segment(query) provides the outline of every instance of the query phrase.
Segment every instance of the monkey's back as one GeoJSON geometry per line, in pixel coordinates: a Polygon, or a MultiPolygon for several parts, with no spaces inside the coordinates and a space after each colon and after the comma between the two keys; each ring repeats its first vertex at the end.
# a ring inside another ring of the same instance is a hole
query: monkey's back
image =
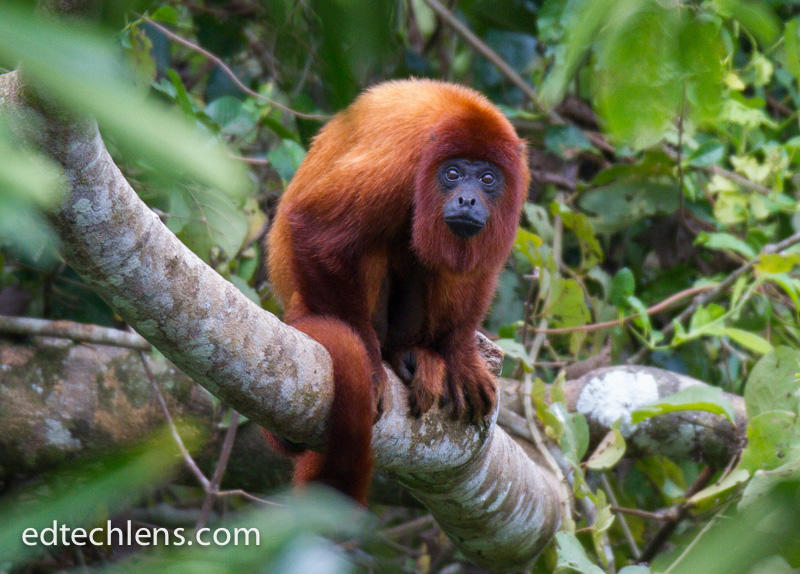
{"type": "MultiPolygon", "coordinates": [[[[384,241],[408,227],[412,214],[415,181],[422,153],[438,136],[438,127],[462,118],[478,118],[476,129],[488,123],[511,142],[519,142],[511,124],[483,95],[469,88],[436,80],[412,79],[384,82],[366,91],[322,128],[313,141],[308,153],[282,197],[268,239],[270,277],[277,294],[286,305],[296,288],[291,263],[295,258],[292,251],[293,215],[301,212],[316,225],[336,231],[328,234],[339,243],[331,247],[344,251],[363,246],[364,240],[384,241]],[[362,243],[356,247],[349,238],[362,243]]],[[[480,141],[481,133],[469,138],[480,141]]]]}

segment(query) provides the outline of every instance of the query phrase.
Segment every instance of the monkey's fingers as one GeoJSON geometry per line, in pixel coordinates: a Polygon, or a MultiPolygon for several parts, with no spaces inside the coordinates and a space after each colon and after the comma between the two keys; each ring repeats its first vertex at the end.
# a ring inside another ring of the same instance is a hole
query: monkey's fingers
{"type": "Polygon", "coordinates": [[[480,382],[472,388],[469,397],[472,413],[472,423],[480,423],[491,412],[495,405],[497,400],[497,392],[494,383],[490,380],[480,382]]]}
{"type": "Polygon", "coordinates": [[[428,411],[444,393],[446,373],[446,367],[443,358],[436,352],[430,349],[422,347],[416,347],[413,353],[415,366],[414,377],[410,387],[410,394],[409,399],[411,414],[416,417],[428,411]]]}
{"type": "Polygon", "coordinates": [[[451,375],[447,377],[448,387],[447,395],[448,401],[452,406],[451,417],[454,420],[462,419],[467,411],[468,404],[464,395],[464,390],[457,375],[451,375]]]}
{"type": "Polygon", "coordinates": [[[413,381],[416,369],[416,360],[412,352],[407,352],[405,353],[398,353],[393,356],[390,361],[393,370],[405,385],[410,385],[413,381]]]}
{"type": "Polygon", "coordinates": [[[430,392],[422,385],[411,385],[409,396],[409,407],[411,415],[417,418],[426,412],[431,408],[438,398],[438,396],[430,392]]]}
{"type": "Polygon", "coordinates": [[[373,412],[373,424],[379,420],[383,413],[384,409],[384,400],[386,381],[386,376],[381,367],[381,372],[373,374],[372,379],[372,390],[373,412]]]}
{"type": "Polygon", "coordinates": [[[490,413],[496,402],[496,390],[494,382],[488,373],[482,373],[471,373],[472,376],[465,377],[461,384],[461,389],[466,407],[464,411],[464,419],[474,424],[480,424],[486,415],[490,413]]]}

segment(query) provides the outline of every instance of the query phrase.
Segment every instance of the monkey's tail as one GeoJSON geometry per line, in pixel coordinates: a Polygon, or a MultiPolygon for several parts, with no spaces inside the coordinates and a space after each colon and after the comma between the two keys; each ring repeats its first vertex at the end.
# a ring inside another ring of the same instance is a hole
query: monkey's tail
{"type": "Polygon", "coordinates": [[[291,325],[307,334],[324,346],[332,357],[334,382],[334,396],[328,424],[326,446],[323,453],[314,452],[265,432],[267,439],[276,450],[295,458],[294,483],[300,485],[310,481],[320,481],[350,496],[364,506],[372,474],[373,457],[371,447],[372,426],[374,419],[370,360],[365,346],[359,335],[346,323],[330,316],[306,315],[295,319],[291,325]]]}

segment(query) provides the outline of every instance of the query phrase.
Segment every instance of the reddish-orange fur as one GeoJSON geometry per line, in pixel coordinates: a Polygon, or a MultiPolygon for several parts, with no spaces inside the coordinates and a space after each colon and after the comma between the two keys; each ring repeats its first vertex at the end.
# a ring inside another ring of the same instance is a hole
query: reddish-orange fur
{"type": "Polygon", "coordinates": [[[429,80],[388,81],[369,90],[322,128],[283,196],[268,240],[270,276],[275,290],[286,307],[286,321],[322,343],[330,352],[334,365],[335,395],[328,428],[328,445],[325,454],[304,453],[295,470],[295,481],[322,480],[364,503],[372,468],[371,430],[386,377],[380,360],[386,359],[411,386],[411,412],[417,416],[439,401],[452,403],[453,414],[477,420],[492,409],[497,399],[493,379],[477,353],[474,336],[489,304],[498,273],[510,249],[529,181],[525,150],[513,127],[487,99],[468,88],[429,80]],[[491,162],[502,170],[506,187],[491,203],[491,214],[481,233],[467,239],[454,235],[442,220],[443,195],[436,174],[441,161],[458,157],[491,162]],[[413,375],[403,358],[413,352],[417,365],[413,375]]]}

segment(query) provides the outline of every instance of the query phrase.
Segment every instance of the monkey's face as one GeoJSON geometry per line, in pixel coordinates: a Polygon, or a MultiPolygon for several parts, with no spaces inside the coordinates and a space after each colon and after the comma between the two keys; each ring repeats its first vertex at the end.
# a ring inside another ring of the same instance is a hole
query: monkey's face
{"type": "Polygon", "coordinates": [[[458,237],[468,238],[477,234],[484,228],[491,213],[492,205],[504,188],[504,177],[502,171],[493,163],[481,160],[473,161],[462,158],[452,158],[441,162],[437,173],[439,184],[443,194],[443,218],[449,230],[458,237]]]}

